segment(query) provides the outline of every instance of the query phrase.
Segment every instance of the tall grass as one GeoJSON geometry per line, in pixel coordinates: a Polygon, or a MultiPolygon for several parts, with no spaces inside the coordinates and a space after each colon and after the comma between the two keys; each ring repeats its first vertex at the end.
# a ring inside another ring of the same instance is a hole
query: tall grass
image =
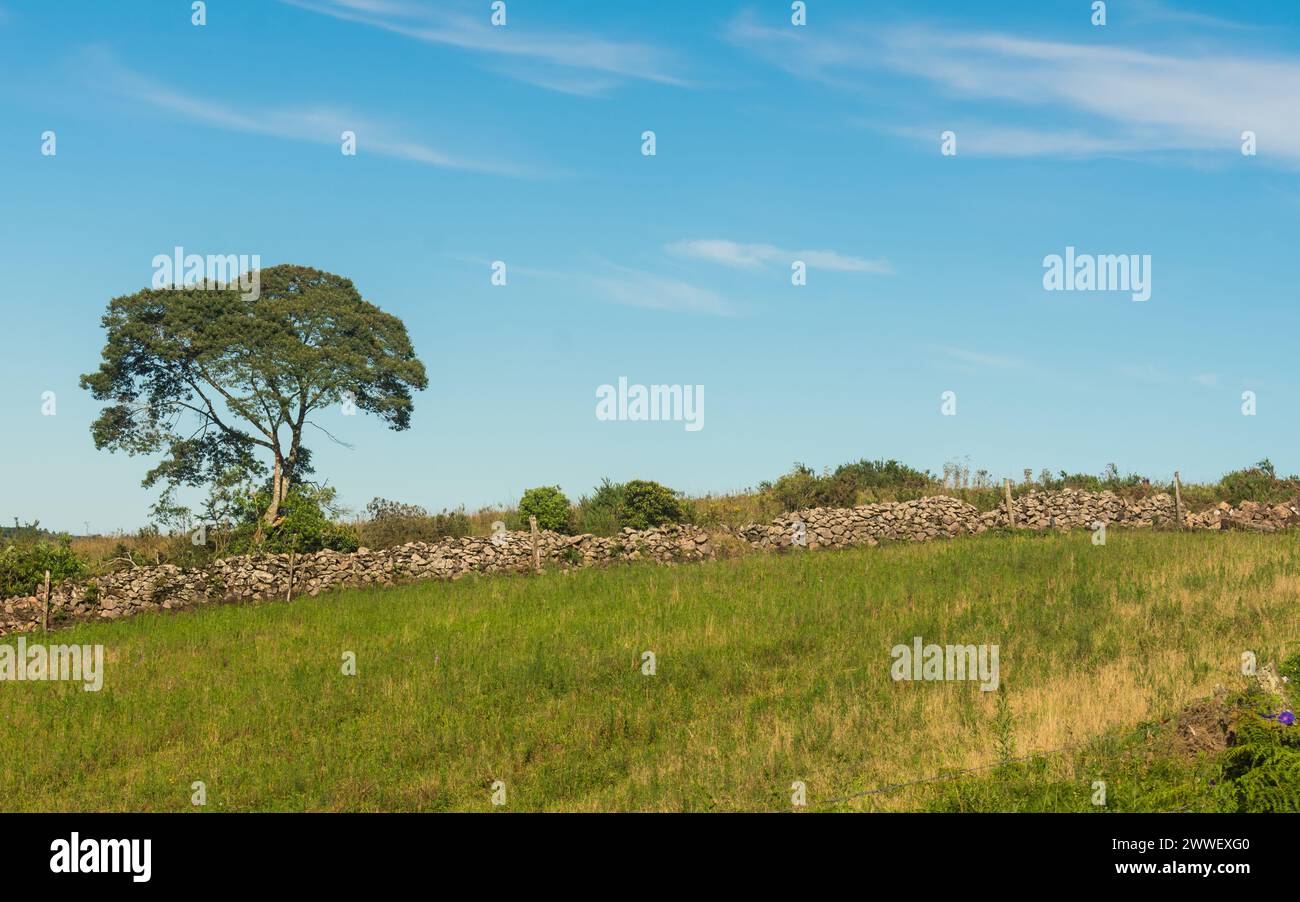
{"type": "MultiPolygon", "coordinates": [[[[510,810],[784,810],[793,780],[806,782],[810,804],[960,768],[994,766],[1009,734],[1019,755],[1076,744],[1170,713],[1221,685],[1239,685],[1242,651],[1273,661],[1300,635],[1300,545],[1294,537],[1114,531],[1100,548],[1085,533],[978,537],[846,551],[746,557],[672,568],[644,565],[516,577],[483,577],[248,606],[224,606],[75,627],[47,641],[104,644],[108,661],[103,691],[94,694],[69,683],[0,683],[0,797],[6,810],[191,810],[192,781],[206,782],[209,810],[491,810],[491,784],[504,780],[510,810]],[[998,696],[969,683],[893,682],[889,649],[920,635],[929,643],[999,644],[1005,710],[999,721],[998,696]],[[356,676],[341,673],[344,652],[356,653],[356,676]],[[657,674],[641,672],[645,651],[656,654],[657,674]]],[[[859,797],[839,809],[925,808],[934,798],[919,790],[859,797]]]]}

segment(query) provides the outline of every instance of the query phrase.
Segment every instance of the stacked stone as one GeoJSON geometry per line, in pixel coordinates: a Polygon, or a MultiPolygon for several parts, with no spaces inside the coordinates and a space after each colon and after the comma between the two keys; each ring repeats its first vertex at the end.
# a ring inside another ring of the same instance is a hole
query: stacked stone
{"type": "Polygon", "coordinates": [[[758,548],[784,548],[802,544],[809,548],[840,548],[861,545],[876,545],[882,540],[907,540],[922,541],[941,537],[946,538],[983,531],[978,510],[965,502],[946,496],[936,496],[911,501],[882,503],[843,509],[815,508],[784,515],[767,524],[753,524],[734,531],[743,539],[758,548]]]}
{"type": "MultiPolygon", "coordinates": [[[[524,572],[534,568],[532,535],[527,532],[508,532],[494,537],[466,537],[351,553],[325,551],[302,555],[279,554],[223,558],[204,568],[184,569],[170,565],[125,570],[94,579],[54,587],[50,601],[50,622],[125,617],[136,613],[228,600],[268,600],[301,595],[314,595],[338,587],[386,586],[409,581],[459,578],[472,573],[524,572]]],[[[974,506],[953,497],[937,496],[902,502],[883,503],[840,509],[816,508],[783,515],[770,522],[723,530],[760,549],[779,549],[801,544],[810,549],[875,545],[882,541],[924,541],[977,533],[1009,525],[1005,507],[981,514],[974,506]]],[[[569,536],[543,531],[537,535],[538,559],[547,566],[567,569],[641,560],[672,564],[716,557],[708,532],[698,527],[672,525],[638,531],[626,528],[613,537],[569,536]]],[[[1172,527],[1176,518],[1174,498],[1165,493],[1130,502],[1111,492],[1091,493],[1068,489],[1054,492],[1029,492],[1013,500],[1017,527],[1037,530],[1091,528],[1096,522],[1133,528],[1172,527]]],[[[1269,532],[1300,526],[1300,508],[1295,504],[1263,505],[1247,501],[1235,509],[1225,502],[1206,512],[1185,515],[1186,525],[1194,529],[1235,529],[1269,532]]],[[[38,629],[44,606],[40,596],[20,596],[0,601],[0,635],[38,629]]]]}
{"type": "MultiPolygon", "coordinates": [[[[1112,492],[1090,493],[1072,488],[1058,491],[1030,492],[1013,499],[1012,504],[1018,528],[1051,529],[1092,528],[1094,523],[1117,524],[1139,528],[1174,524],[1176,520],[1176,505],[1172,496],[1162,493],[1135,501],[1124,499],[1112,492]]],[[[981,521],[987,528],[1009,526],[1005,505],[981,515],[981,521]]]]}
{"type": "Polygon", "coordinates": [[[1188,515],[1187,520],[1190,527],[1215,530],[1236,529],[1260,532],[1271,532],[1300,526],[1300,506],[1294,503],[1269,506],[1250,501],[1243,501],[1239,507],[1234,509],[1226,502],[1222,502],[1216,507],[1204,512],[1188,515]]]}
{"type": "MultiPolygon", "coordinates": [[[[242,601],[280,599],[295,595],[316,595],[331,588],[381,586],[428,579],[458,579],[468,574],[530,571],[534,566],[532,534],[518,531],[491,537],[461,537],[434,543],[416,543],[380,550],[360,549],[354,553],[324,551],[301,555],[277,554],[223,558],[203,568],[183,569],[170,564],[124,570],[91,580],[62,584],[51,591],[50,616],[53,623],[101,618],[114,619],[139,613],[228,600],[242,601]]],[[[543,564],[566,569],[635,560],[648,560],[668,564],[714,557],[707,532],[696,527],[672,525],[638,531],[625,528],[617,537],[567,536],[542,530],[537,537],[538,557],[543,564]]],[[[0,635],[39,629],[44,607],[41,596],[20,596],[0,602],[0,635]]]]}

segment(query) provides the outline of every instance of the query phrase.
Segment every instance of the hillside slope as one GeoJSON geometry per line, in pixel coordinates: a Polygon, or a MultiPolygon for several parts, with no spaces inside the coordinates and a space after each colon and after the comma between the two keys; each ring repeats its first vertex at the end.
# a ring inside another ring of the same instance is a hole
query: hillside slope
{"type": "MultiPolygon", "coordinates": [[[[1251,649],[1261,662],[1281,660],[1300,636],[1300,544],[1293,535],[1127,533],[1095,547],[1087,533],[1002,535],[841,551],[753,556],[670,568],[648,565],[530,576],[495,576],[141,617],[51,633],[46,642],[103,644],[106,660],[103,691],[87,693],[76,683],[0,683],[1,796],[7,809],[190,810],[194,781],[206,784],[207,810],[490,810],[494,782],[503,781],[509,810],[789,810],[792,782],[805,782],[809,807],[849,810],[963,807],[923,787],[870,791],[1038,751],[1078,746],[1171,715],[1220,688],[1241,690],[1241,653],[1251,649]],[[999,646],[999,691],[983,693],[976,682],[894,681],[890,649],[918,636],[929,642],[999,646]],[[343,674],[347,652],[355,653],[356,675],[343,674]],[[654,653],[655,674],[645,675],[644,652],[654,653]]],[[[1148,806],[1143,796],[1111,792],[1111,810],[1148,806]]],[[[1004,796],[992,807],[1018,807],[1004,796]]]]}

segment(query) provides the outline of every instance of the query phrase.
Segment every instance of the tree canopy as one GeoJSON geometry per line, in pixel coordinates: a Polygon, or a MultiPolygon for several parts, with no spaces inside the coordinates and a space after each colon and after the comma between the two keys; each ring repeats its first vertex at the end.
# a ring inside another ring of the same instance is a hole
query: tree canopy
{"type": "Polygon", "coordinates": [[[311,472],[310,452],[303,439],[307,424],[331,434],[308,417],[337,403],[378,417],[396,431],[410,427],[413,391],[427,387],[427,378],[401,320],[364,300],[350,279],[307,267],[283,264],[260,271],[260,296],[242,295],[236,282],[221,290],[149,289],[111,300],[102,321],[108,336],[98,371],[82,376],[81,385],[106,406],[90,428],[97,448],[136,454],[162,453],[164,458],[145,475],[144,486],[165,485],[169,493],[178,486],[217,483],[233,470],[251,477],[271,477],[264,522],[273,525],[292,484],[311,472]]]}

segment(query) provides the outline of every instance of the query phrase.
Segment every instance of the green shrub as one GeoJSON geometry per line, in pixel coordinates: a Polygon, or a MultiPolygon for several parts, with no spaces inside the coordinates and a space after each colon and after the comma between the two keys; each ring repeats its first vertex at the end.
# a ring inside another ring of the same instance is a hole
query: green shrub
{"type": "Polygon", "coordinates": [[[780,477],[774,482],[760,482],[760,491],[770,496],[779,504],[782,511],[786,512],[807,509],[816,506],[817,489],[819,478],[813,470],[801,463],[795,462],[791,472],[780,477]]]}
{"type": "Polygon", "coordinates": [[[36,592],[38,586],[43,586],[45,570],[50,571],[52,585],[67,579],[79,578],[86,574],[86,567],[70,547],[71,537],[65,534],[50,538],[41,538],[34,541],[7,541],[0,550],[0,598],[18,595],[30,595],[36,592]]]}
{"type": "Polygon", "coordinates": [[[368,519],[357,525],[359,542],[369,548],[387,548],[414,542],[434,543],[444,539],[468,536],[471,531],[471,521],[462,509],[430,515],[424,508],[376,497],[366,507],[368,519]]]}
{"type": "Polygon", "coordinates": [[[528,524],[530,516],[535,516],[540,529],[566,533],[571,530],[572,512],[569,501],[558,486],[545,486],[528,489],[523,495],[518,506],[518,515],[522,526],[528,524]]]}
{"type": "Polygon", "coordinates": [[[852,507],[860,503],[864,494],[872,500],[916,498],[935,486],[935,479],[930,473],[912,468],[893,460],[863,460],[841,465],[833,473],[825,472],[820,475],[804,464],[796,462],[789,473],[772,482],[760,483],[760,491],[777,503],[783,512],[787,512],[817,507],[838,508],[852,507]]]}
{"type": "Polygon", "coordinates": [[[1108,463],[1101,475],[1070,473],[1061,469],[1055,478],[1046,468],[1041,472],[1036,484],[1012,486],[1015,493],[1036,489],[1057,491],[1068,488],[1095,493],[1110,491],[1125,497],[1136,498],[1144,497],[1154,491],[1172,491],[1172,486],[1153,486],[1148,477],[1132,472],[1122,476],[1116,463],[1108,463]]]}
{"type": "Polygon", "coordinates": [[[403,503],[375,496],[366,507],[366,512],[370,519],[374,520],[391,519],[410,519],[427,517],[428,513],[426,509],[418,505],[403,503]]]}
{"type": "Polygon", "coordinates": [[[856,506],[859,492],[859,483],[856,474],[851,470],[841,467],[831,475],[818,479],[814,492],[815,506],[834,508],[846,508],[856,506]]]}
{"type": "Polygon", "coordinates": [[[623,501],[620,518],[620,526],[639,530],[671,523],[681,523],[687,521],[687,509],[678,493],[656,482],[643,480],[631,480],[623,486],[623,501]]]}
{"type": "Polygon", "coordinates": [[[925,489],[933,484],[934,478],[930,473],[917,470],[892,459],[872,461],[861,459],[855,463],[843,464],[837,468],[832,478],[841,477],[850,480],[858,489],[900,488],[905,489],[925,489]]]}
{"type": "Polygon", "coordinates": [[[205,541],[195,545],[193,531],[164,537],[159,558],[161,562],[175,565],[184,568],[194,568],[207,566],[216,556],[216,548],[224,547],[227,537],[225,533],[219,526],[206,529],[205,541]]]}
{"type": "Polygon", "coordinates": [[[256,553],[285,553],[291,551],[310,553],[322,550],[355,551],[360,545],[355,529],[332,519],[338,513],[334,506],[335,490],[331,488],[301,485],[293,487],[280,505],[277,523],[273,526],[263,526],[259,537],[260,516],[269,504],[270,492],[264,489],[241,503],[238,513],[238,521],[231,534],[227,552],[233,555],[256,553]]]}
{"type": "Polygon", "coordinates": [[[1265,458],[1253,466],[1225,474],[1219,482],[1219,495],[1235,506],[1246,500],[1266,504],[1274,504],[1290,500],[1300,493],[1300,479],[1294,476],[1287,479],[1278,479],[1272,462],[1265,458]]]}
{"type": "Polygon", "coordinates": [[[1236,722],[1237,734],[1234,744],[1221,756],[1219,780],[1238,812],[1300,812],[1300,725],[1287,726],[1263,717],[1258,713],[1261,708],[1274,709],[1271,700],[1254,696],[1247,699],[1247,706],[1236,722]]]}
{"type": "Polygon", "coordinates": [[[585,496],[580,500],[575,513],[576,529],[579,533],[587,533],[604,536],[611,536],[619,531],[625,494],[623,485],[604,478],[591,496],[585,496]]]}

